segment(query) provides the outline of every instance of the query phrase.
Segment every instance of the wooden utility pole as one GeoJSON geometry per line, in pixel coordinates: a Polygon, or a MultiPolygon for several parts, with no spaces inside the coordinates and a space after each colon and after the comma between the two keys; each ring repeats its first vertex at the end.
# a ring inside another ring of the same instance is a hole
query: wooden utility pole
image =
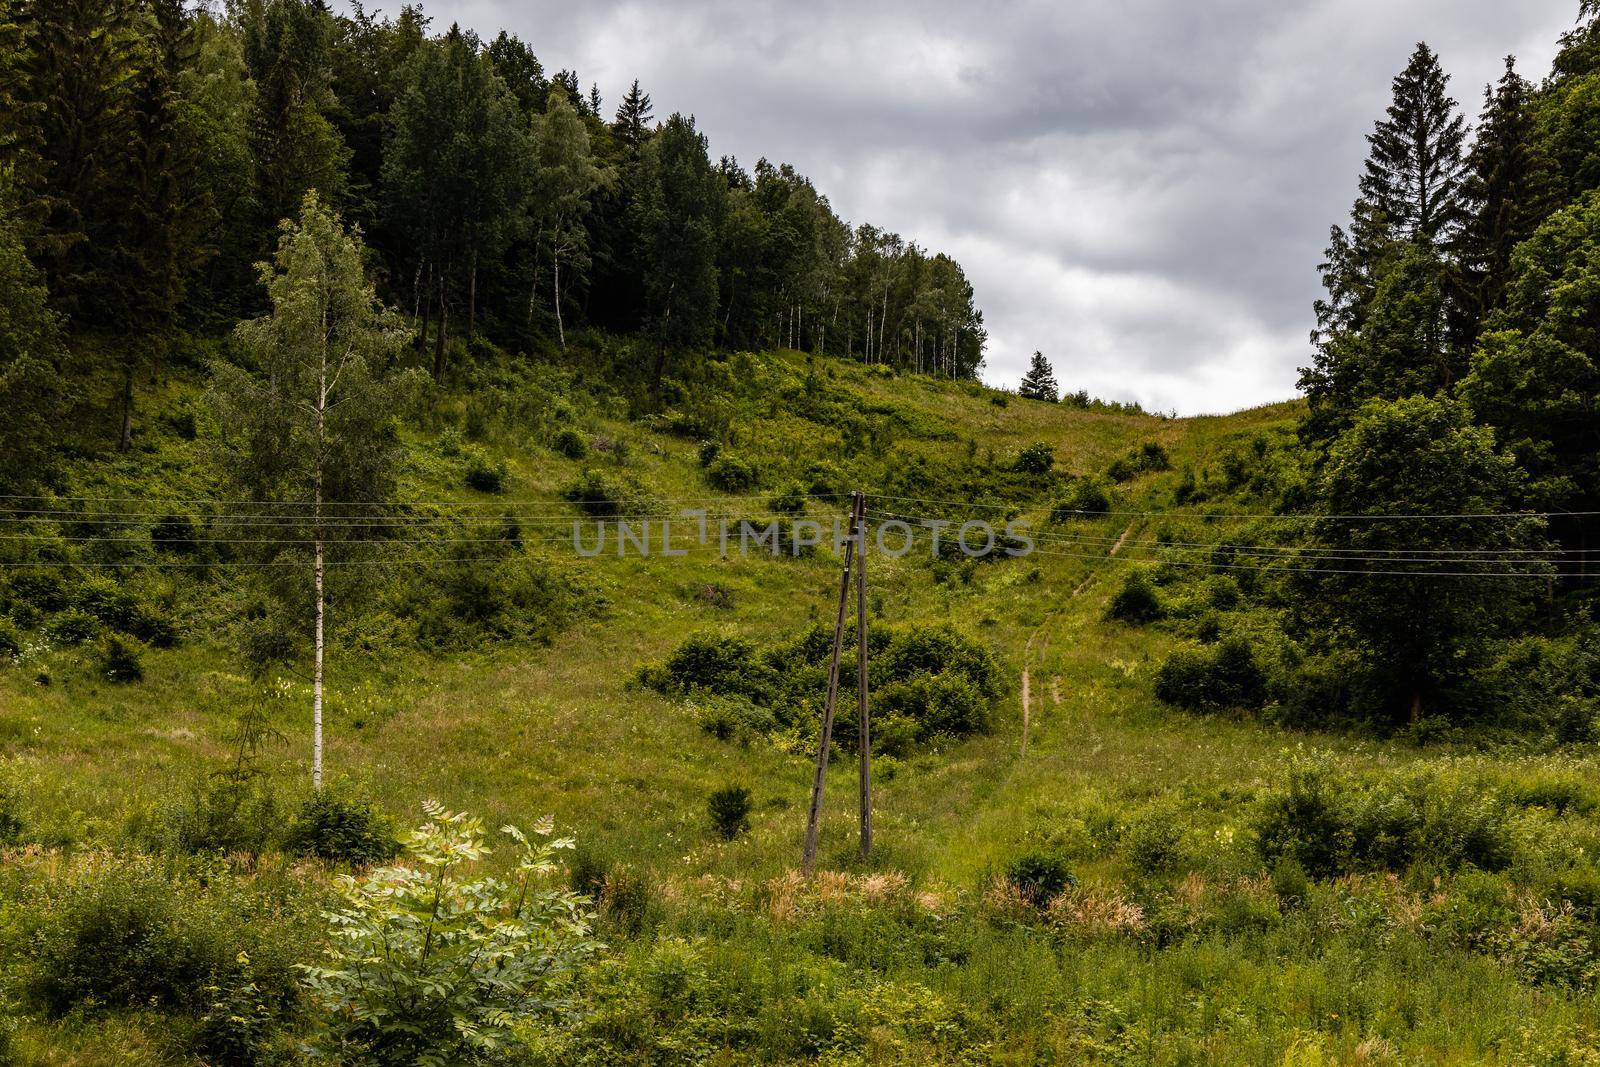
{"type": "Polygon", "coordinates": [[[854,496],[850,524],[851,533],[846,542],[827,689],[803,854],[802,871],[809,876],[813,871],[817,847],[821,812],[840,674],[843,640],[856,542],[863,520],[864,496],[858,491],[854,496]]]}
{"type": "Polygon", "coordinates": [[[856,567],[857,590],[858,686],[859,821],[860,855],[864,862],[870,857],[872,842],[871,783],[871,744],[868,667],[868,611],[866,595],[867,531],[864,494],[858,491],[855,495],[858,516],[857,537],[858,543],[856,567]]]}

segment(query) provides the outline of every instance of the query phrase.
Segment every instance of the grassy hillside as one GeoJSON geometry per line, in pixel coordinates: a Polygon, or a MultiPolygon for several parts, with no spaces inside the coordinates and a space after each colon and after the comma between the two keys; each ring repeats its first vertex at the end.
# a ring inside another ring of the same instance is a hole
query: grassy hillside
{"type": "MultiPolygon", "coordinates": [[[[363,565],[336,579],[328,733],[331,774],[409,826],[429,797],[498,825],[550,815],[579,841],[576,885],[595,892],[605,953],[578,981],[579,1021],[530,1037],[533,1062],[1478,1062],[1589,1063],[1598,1030],[1593,914],[1600,901],[1600,793],[1588,748],[1492,749],[1284,731],[1258,718],[1181,713],[1152,695],[1166,655],[1211,624],[1244,635],[1263,604],[1236,604],[1206,568],[1152,567],[1161,542],[1221,542],[1239,523],[1205,516],[1264,507],[1255,479],[1294,430],[1297,403],[1188,420],[1024,401],[984,389],[779,352],[732,357],[665,414],[635,420],[599,374],[516,370],[486,355],[462,390],[420,401],[403,417],[405,514],[432,518],[413,546],[338,546],[363,565]],[[577,558],[563,538],[579,507],[563,498],[608,489],[627,511],[767,516],[770,498],[792,484],[811,490],[804,514],[823,522],[845,513],[844,491],[868,489],[876,516],[1025,517],[1040,537],[1034,555],[995,562],[869,557],[873,626],[950,624],[994,655],[1003,681],[985,733],[918,744],[878,762],[875,856],[855,858],[855,759],[841,751],[830,772],[818,877],[797,877],[814,742],[805,730],[707,730],[716,694],[663,694],[639,678],[697,633],[778,646],[831,619],[839,566],[831,551],[779,561],[692,546],[685,558],[577,558]],[[1112,485],[1112,515],[1050,519],[1051,506],[1153,441],[1170,462],[1112,485]],[[1153,574],[1168,610],[1156,626],[1109,620],[1111,603],[1136,568],[1153,574]],[[730,784],[752,791],[748,833],[723,841],[708,822],[707,795],[730,784]],[[732,492],[707,481],[730,456],[757,469],[758,484],[732,492]],[[1315,868],[1318,833],[1359,859],[1315,868]],[[1044,441],[1055,470],[1017,470],[1019,454],[1044,441]],[[498,492],[468,489],[468,472],[504,464],[498,492]],[[482,546],[505,515],[515,517],[521,541],[482,546]],[[555,448],[563,429],[581,434],[586,454],[572,459],[555,448]]],[[[68,586],[105,574],[177,624],[174,647],[143,649],[139,682],[107,680],[100,643],[51,639],[55,611],[8,587],[22,647],[0,671],[0,762],[20,829],[6,863],[4,1003],[14,1056],[35,1063],[181,1063],[202,1007],[84,1004],[60,1017],[37,999],[39,919],[70,897],[77,867],[105,850],[161,851],[189,797],[228,761],[242,709],[258,709],[282,740],[266,743],[259,766],[286,814],[306,793],[309,689],[298,666],[251,677],[239,653],[239,619],[269,591],[233,546],[200,544],[191,556],[162,555],[147,530],[169,510],[221,531],[199,368],[174,368],[144,394],[139,447],[122,457],[96,446],[112,398],[84,398],[85,456],[73,461],[62,498],[113,497],[129,542],[103,542],[105,522],[6,523],[34,539],[7,542],[8,562],[70,561],[68,586]]],[[[307,959],[322,933],[315,906],[329,867],[272,855],[215,874],[287,900],[275,918],[307,959]],[[288,876],[309,899],[269,888],[288,876]]],[[[276,1044],[287,1051],[312,1022],[289,1008],[276,1044]]]]}

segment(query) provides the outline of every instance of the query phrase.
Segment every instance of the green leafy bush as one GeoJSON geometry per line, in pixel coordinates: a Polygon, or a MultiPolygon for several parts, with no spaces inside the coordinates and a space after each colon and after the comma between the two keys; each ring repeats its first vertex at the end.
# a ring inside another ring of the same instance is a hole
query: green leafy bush
{"type": "Polygon", "coordinates": [[[1130,866],[1142,875],[1154,875],[1168,871],[1177,864],[1181,856],[1182,828],[1172,811],[1158,808],[1143,813],[1131,821],[1123,835],[1121,844],[1130,866]]]}
{"type": "Polygon", "coordinates": [[[22,840],[26,824],[22,811],[22,791],[7,777],[0,777],[0,847],[15,845],[22,840]]]}
{"type": "Polygon", "coordinates": [[[292,852],[331,861],[363,865],[386,861],[398,854],[400,846],[389,818],[372,803],[350,795],[340,788],[330,786],[312,794],[304,803],[288,827],[285,836],[285,847],[292,852]]]}
{"type": "Polygon", "coordinates": [[[22,646],[22,637],[19,629],[10,617],[0,616],[0,659],[15,657],[20,653],[22,646]]]}
{"type": "Polygon", "coordinates": [[[519,852],[511,878],[467,877],[463,869],[490,854],[481,821],[428,803],[428,822],[407,836],[408,865],[377,868],[359,877],[341,876],[336,886],[341,903],[328,913],[328,943],[321,963],[306,969],[305,988],[319,1014],[312,1044],[317,1053],[337,1061],[400,1065],[468,1063],[508,1055],[519,1047],[518,1023],[554,1017],[563,1012],[572,975],[594,951],[590,909],[579,895],[550,885],[556,851],[573,846],[569,839],[551,839],[552,822],[543,819],[531,840],[513,825],[501,828],[519,852]]]}
{"type": "Polygon", "coordinates": [[[1314,764],[1300,762],[1291,768],[1288,787],[1267,797],[1258,810],[1255,827],[1259,852],[1270,866],[1289,856],[1314,878],[1361,870],[1405,871],[1420,864],[1427,871],[1452,871],[1467,865],[1490,871],[1502,870],[1511,862],[1511,840],[1502,800],[1497,794],[1464,781],[1427,773],[1383,775],[1367,779],[1337,776],[1314,764]]]}
{"type": "Polygon", "coordinates": [[[100,632],[100,623],[92,614],[79,608],[73,607],[64,610],[53,616],[44,624],[43,631],[45,636],[55,643],[63,645],[78,645],[94,639],[100,632]]]}
{"type": "Polygon", "coordinates": [[[1126,574],[1123,585],[1113,597],[1107,609],[1107,618],[1135,624],[1147,623],[1160,619],[1164,613],[1161,598],[1148,573],[1142,569],[1134,569],[1126,574]]]}
{"type": "Polygon", "coordinates": [[[792,482],[787,485],[769,501],[769,507],[775,512],[783,514],[796,515],[801,514],[805,511],[808,497],[805,487],[797,483],[792,482]]]}
{"type": "Polygon", "coordinates": [[[249,922],[249,916],[260,907],[259,895],[221,869],[168,863],[135,853],[91,855],[73,863],[35,904],[30,951],[34,962],[25,989],[49,1014],[58,1016],[74,1010],[155,1007],[201,1013],[211,1005],[213,988],[241,980],[254,981],[274,1015],[294,999],[295,985],[285,931],[249,922]]]}
{"type": "Polygon", "coordinates": [[[117,636],[107,636],[101,647],[97,666],[101,676],[114,683],[126,684],[143,680],[143,669],[138,645],[117,636]]]}
{"type": "Polygon", "coordinates": [[[883,686],[877,700],[887,715],[900,716],[916,724],[918,741],[940,736],[961,737],[988,731],[990,723],[990,703],[970,679],[955,671],[944,671],[937,673],[918,673],[883,686]]]}
{"type": "Polygon", "coordinates": [[[717,834],[725,840],[733,840],[748,830],[751,807],[751,793],[746,787],[733,785],[713,791],[708,798],[707,810],[710,821],[717,834]]]}
{"type": "Polygon", "coordinates": [[[463,477],[465,484],[476,491],[488,493],[499,493],[503,488],[507,472],[507,465],[503,459],[493,459],[481,449],[474,446],[470,446],[463,450],[465,459],[463,477]]]}
{"type": "Polygon", "coordinates": [[[748,640],[734,635],[711,632],[691,635],[659,666],[646,668],[641,674],[641,680],[654,689],[680,694],[699,689],[720,694],[753,697],[766,693],[766,681],[759,667],[756,646],[748,640]]]}
{"type": "Polygon", "coordinates": [[[1040,475],[1049,473],[1054,468],[1055,456],[1054,448],[1045,442],[1035,442],[1022,449],[1013,465],[1013,470],[1019,473],[1031,475],[1040,475]]]}
{"type": "Polygon", "coordinates": [[[1109,487],[1100,479],[1086,476],[1074,479],[1069,485],[1065,494],[1054,503],[1049,517],[1052,522],[1059,523],[1108,513],[1112,506],[1112,496],[1109,487]]]}
{"type": "Polygon", "coordinates": [[[559,454],[567,458],[576,460],[584,458],[588,454],[589,448],[588,442],[584,435],[575,429],[568,427],[561,430],[557,433],[552,442],[553,449],[559,454]]]}
{"type": "Polygon", "coordinates": [[[1076,879],[1063,859],[1051,853],[1034,851],[1026,853],[1011,861],[1005,869],[1005,880],[1031,904],[1037,907],[1043,907],[1070,887],[1076,885],[1076,879]]]}
{"type": "Polygon", "coordinates": [[[167,513],[151,527],[150,536],[153,545],[158,551],[176,554],[192,554],[199,548],[197,529],[192,519],[187,516],[174,513],[167,513]]]}
{"type": "Polygon", "coordinates": [[[1194,711],[1209,711],[1227,708],[1259,709],[1267,698],[1267,681],[1265,673],[1256,661],[1251,644],[1244,636],[1234,635],[1223,639],[1212,647],[1180,647],[1171,654],[1158,672],[1155,687],[1155,696],[1168,703],[1194,711]]]}
{"type": "Polygon", "coordinates": [[[565,499],[576,504],[585,515],[596,518],[608,518],[637,512],[648,506],[643,494],[636,486],[608,475],[597,469],[590,468],[563,489],[562,494],[565,499]]]}
{"type": "Polygon", "coordinates": [[[754,463],[739,457],[722,452],[706,468],[707,481],[714,489],[729,493],[746,493],[759,488],[761,481],[760,470],[754,463]]]}

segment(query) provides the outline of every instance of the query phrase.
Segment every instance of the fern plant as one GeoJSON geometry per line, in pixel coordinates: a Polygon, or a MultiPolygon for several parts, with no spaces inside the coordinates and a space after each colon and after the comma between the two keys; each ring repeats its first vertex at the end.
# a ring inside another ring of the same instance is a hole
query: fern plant
{"type": "Polygon", "coordinates": [[[410,862],[338,879],[341,905],[325,914],[331,928],[322,963],[304,966],[304,982],[322,1017],[308,1052],[340,1063],[446,1065],[503,1055],[517,1043],[515,1024],[533,1019],[560,1019],[569,1009],[567,993],[570,975],[599,947],[591,935],[592,914],[583,898],[551,883],[556,853],[574,846],[570,838],[553,838],[553,820],[547,817],[535,826],[532,840],[513,825],[501,829],[520,852],[513,878],[466,877],[467,868],[491,854],[480,819],[427,803],[428,822],[405,837],[410,862]]]}

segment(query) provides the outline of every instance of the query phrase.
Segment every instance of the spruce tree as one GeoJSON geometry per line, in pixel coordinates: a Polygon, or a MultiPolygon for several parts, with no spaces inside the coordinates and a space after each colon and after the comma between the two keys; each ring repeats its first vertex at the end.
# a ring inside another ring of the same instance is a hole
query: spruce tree
{"type": "Polygon", "coordinates": [[[618,139],[628,150],[630,154],[637,154],[649,132],[649,124],[653,118],[651,97],[642,91],[639,81],[635,78],[617,111],[612,128],[618,139]]]}
{"type": "Polygon", "coordinates": [[[1393,80],[1393,97],[1385,116],[1368,137],[1371,149],[1360,185],[1362,196],[1403,236],[1434,242],[1449,235],[1461,217],[1460,189],[1463,169],[1464,120],[1456,110],[1456,102],[1447,95],[1448,78],[1429,46],[1420,42],[1405,69],[1393,80]]]}
{"type": "Polygon", "coordinates": [[[1059,390],[1051,365],[1040,351],[1035,351],[1032,356],[1030,368],[1021,381],[1018,392],[1021,397],[1055,403],[1058,399],[1059,390]]]}
{"type": "Polygon", "coordinates": [[[687,350],[710,343],[719,302],[717,255],[727,203],[727,185],[709,161],[706,137],[696,130],[693,118],[676,113],[646,145],[641,158],[639,188],[631,211],[643,268],[646,332],[656,351],[651,379],[658,390],[669,360],[687,350]]]}
{"type": "Polygon", "coordinates": [[[1497,86],[1485,88],[1485,105],[1467,161],[1466,178],[1461,186],[1466,218],[1456,245],[1462,290],[1455,330],[1457,345],[1470,346],[1485,315],[1499,306],[1510,275],[1512,250],[1529,236],[1547,213],[1547,176],[1535,132],[1532,86],[1514,70],[1514,57],[1507,57],[1505,72],[1497,86]]]}

